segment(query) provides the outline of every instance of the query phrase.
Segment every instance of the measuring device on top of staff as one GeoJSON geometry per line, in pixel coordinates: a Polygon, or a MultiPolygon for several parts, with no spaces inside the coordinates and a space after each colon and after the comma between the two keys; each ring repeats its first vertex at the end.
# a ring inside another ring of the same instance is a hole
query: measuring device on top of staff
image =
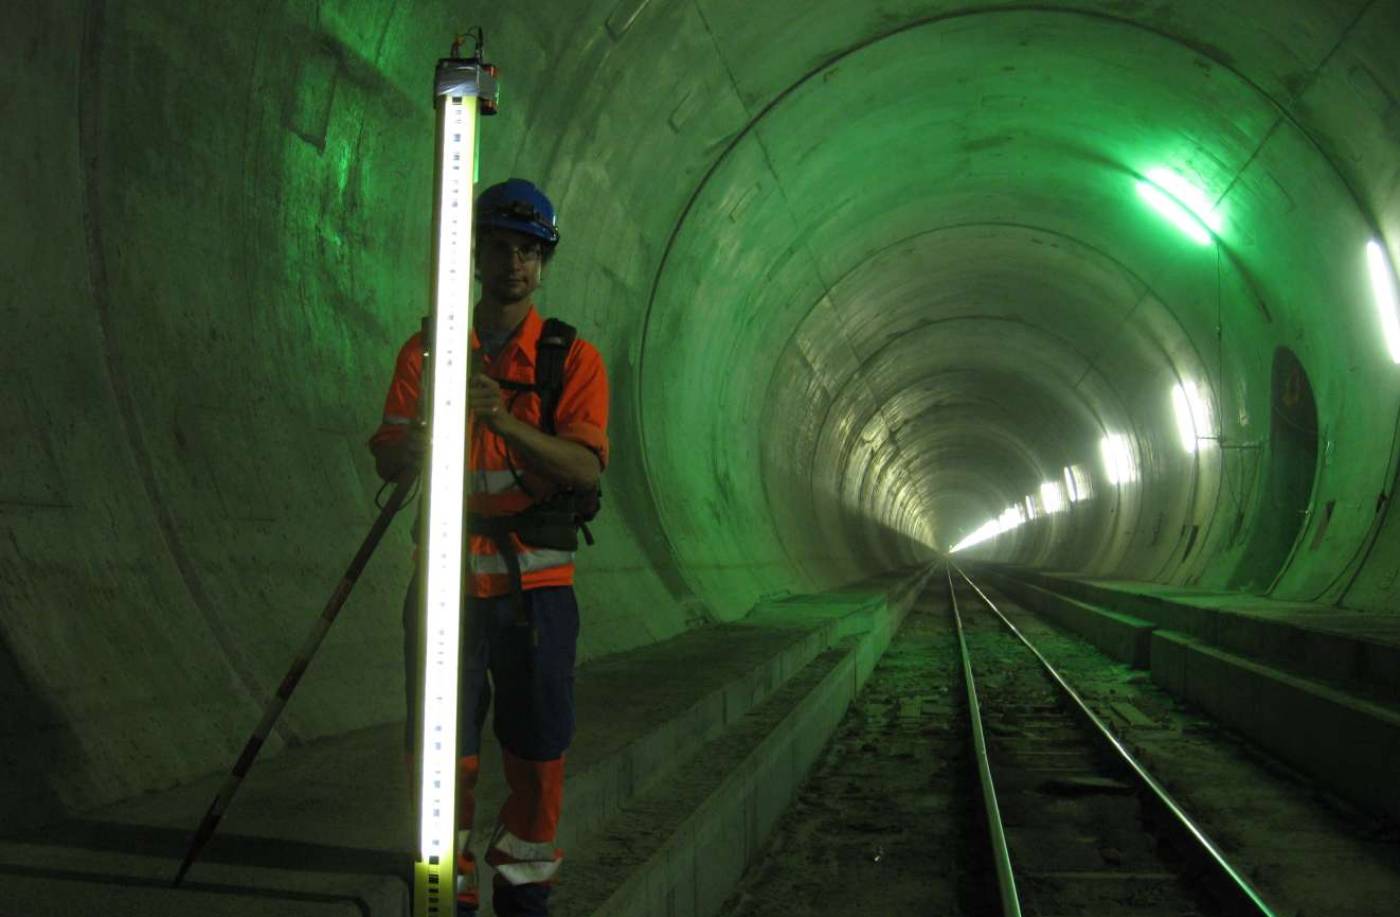
{"type": "Polygon", "coordinates": [[[456,813],[458,657],[463,595],[462,569],[467,465],[467,395],[472,319],[472,244],[479,116],[497,111],[497,69],[484,62],[482,36],[478,29],[475,53],[463,59],[460,36],[448,57],[438,61],[435,80],[436,138],[433,262],[430,348],[423,367],[431,382],[428,420],[430,441],[423,486],[421,553],[423,636],[417,752],[420,832],[414,879],[413,912],[416,917],[452,917],[456,906],[456,813]]]}

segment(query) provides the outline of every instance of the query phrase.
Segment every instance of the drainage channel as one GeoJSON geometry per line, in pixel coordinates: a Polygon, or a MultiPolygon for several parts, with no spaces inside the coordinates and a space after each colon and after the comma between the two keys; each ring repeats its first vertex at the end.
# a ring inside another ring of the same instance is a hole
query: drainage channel
{"type": "Polygon", "coordinates": [[[1121,915],[1271,915],[1275,913],[1197,825],[1084,704],[1075,691],[970,578],[950,563],[946,576],[949,604],[955,619],[987,838],[995,875],[999,910],[1003,917],[1068,914],[1121,915]]]}

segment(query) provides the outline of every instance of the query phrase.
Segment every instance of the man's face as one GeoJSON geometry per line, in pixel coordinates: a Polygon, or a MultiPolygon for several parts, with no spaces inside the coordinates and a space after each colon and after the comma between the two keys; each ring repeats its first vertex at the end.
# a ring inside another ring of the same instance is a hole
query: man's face
{"type": "Polygon", "coordinates": [[[544,245],[533,236],[514,231],[494,228],[484,230],[477,241],[475,259],[478,278],[487,297],[503,304],[512,304],[529,298],[541,283],[544,245]]]}

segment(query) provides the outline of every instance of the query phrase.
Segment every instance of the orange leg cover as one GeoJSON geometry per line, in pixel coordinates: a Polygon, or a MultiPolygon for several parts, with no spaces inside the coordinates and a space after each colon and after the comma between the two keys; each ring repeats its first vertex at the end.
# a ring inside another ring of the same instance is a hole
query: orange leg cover
{"type": "Polygon", "coordinates": [[[522,759],[503,749],[502,753],[504,772],[511,792],[500,812],[500,823],[510,832],[525,841],[547,843],[554,840],[562,808],[564,769],[564,757],[542,762],[522,759]]]}
{"type": "MultiPolygon", "coordinates": [[[[458,758],[457,803],[457,826],[459,837],[472,829],[475,812],[475,791],[479,776],[479,755],[458,758]]],[[[457,852],[456,868],[458,876],[456,900],[465,907],[473,909],[478,908],[479,902],[475,857],[465,843],[457,852]]]]}

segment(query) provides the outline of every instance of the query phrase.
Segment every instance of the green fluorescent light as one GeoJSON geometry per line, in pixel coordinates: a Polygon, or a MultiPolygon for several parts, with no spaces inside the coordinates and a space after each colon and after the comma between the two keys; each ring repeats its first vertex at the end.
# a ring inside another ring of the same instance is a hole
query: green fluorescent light
{"type": "Polygon", "coordinates": [[[1191,184],[1174,171],[1164,168],[1155,168],[1147,171],[1146,176],[1151,182],[1164,190],[1188,209],[1193,216],[1213,232],[1219,232],[1223,227],[1223,222],[1213,203],[1203,191],[1191,184]]]}
{"type": "Polygon", "coordinates": [[[1066,503],[1065,492],[1061,484],[1056,481],[1049,481],[1041,484],[1040,489],[1041,504],[1045,513],[1050,514],[1059,512],[1065,508],[1066,503]]]}
{"type": "Polygon", "coordinates": [[[1366,251],[1371,285],[1388,352],[1393,362],[1400,365],[1400,316],[1397,312],[1398,307],[1394,275],[1385,252],[1379,242],[1373,240],[1367,243],[1366,251]]]}
{"type": "Polygon", "coordinates": [[[1136,187],[1140,196],[1170,222],[1195,242],[1208,246],[1213,240],[1213,233],[1217,233],[1223,228],[1223,220],[1204,193],[1172,170],[1164,168],[1153,168],[1146,173],[1146,181],[1139,181],[1136,187]]]}

